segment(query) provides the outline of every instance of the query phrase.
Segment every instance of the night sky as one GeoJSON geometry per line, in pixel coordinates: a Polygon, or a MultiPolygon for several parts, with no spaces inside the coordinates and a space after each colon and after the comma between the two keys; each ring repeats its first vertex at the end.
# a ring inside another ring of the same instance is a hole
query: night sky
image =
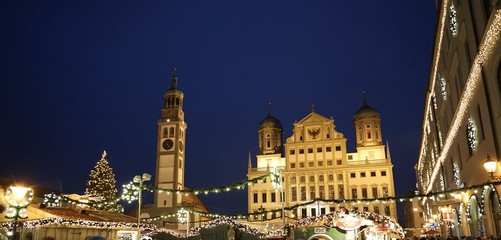
{"type": "MultiPolygon", "coordinates": [[[[179,79],[179,88],[185,92],[184,106],[185,120],[188,124],[186,148],[186,185],[193,188],[223,186],[246,179],[249,150],[255,167],[258,123],[268,114],[268,102],[272,102],[272,114],[281,121],[284,128],[284,140],[292,134],[293,122],[298,121],[311,112],[311,103],[315,104],[317,113],[334,119],[337,131],[346,135],[349,152],[355,151],[353,115],[362,105],[364,89],[369,104],[381,112],[383,140],[390,143],[397,195],[405,194],[416,185],[413,166],[417,161],[425,92],[428,81],[436,17],[435,1],[336,1],[332,0],[298,1],[205,1],[78,1],[0,1],[0,162],[0,176],[51,188],[66,193],[84,193],[89,174],[105,149],[108,153],[108,160],[116,175],[118,188],[142,172],[155,173],[157,126],[165,90],[170,88],[174,65],[179,79]]],[[[202,198],[212,212],[247,212],[246,189],[202,198]]]]}

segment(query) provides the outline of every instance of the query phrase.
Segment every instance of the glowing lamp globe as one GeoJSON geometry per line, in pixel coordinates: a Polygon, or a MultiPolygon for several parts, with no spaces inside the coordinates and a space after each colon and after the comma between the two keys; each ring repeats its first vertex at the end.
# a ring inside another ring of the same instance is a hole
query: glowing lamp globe
{"type": "Polygon", "coordinates": [[[24,187],[18,186],[11,186],[6,190],[5,195],[5,199],[9,205],[9,206],[14,207],[25,207],[30,204],[33,199],[33,192],[31,188],[24,187]]]}
{"type": "Polygon", "coordinates": [[[492,175],[496,170],[497,166],[497,161],[492,159],[488,154],[487,159],[487,160],[486,160],[483,165],[486,171],[492,175]]]}

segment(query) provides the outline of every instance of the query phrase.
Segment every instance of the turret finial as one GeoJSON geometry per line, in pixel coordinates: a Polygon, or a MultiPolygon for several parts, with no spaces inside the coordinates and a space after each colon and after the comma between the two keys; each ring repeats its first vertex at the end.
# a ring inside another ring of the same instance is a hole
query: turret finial
{"type": "Polygon", "coordinates": [[[173,68],[172,84],[172,88],[177,89],[177,84],[178,78],[176,74],[177,68],[176,70],[175,64],[173,68]]]}

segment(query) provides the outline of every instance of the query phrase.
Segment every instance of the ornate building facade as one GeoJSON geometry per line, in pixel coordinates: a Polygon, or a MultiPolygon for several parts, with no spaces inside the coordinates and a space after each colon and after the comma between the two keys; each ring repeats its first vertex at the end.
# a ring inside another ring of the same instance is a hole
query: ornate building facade
{"type": "Polygon", "coordinates": [[[501,212],[499,202],[499,185],[488,183],[498,180],[501,174],[498,161],[501,155],[501,40],[501,18],[500,1],[486,0],[482,1],[472,0],[442,0],[437,2],[437,23],[428,89],[425,99],[421,145],[418,160],[415,166],[418,190],[421,195],[418,199],[423,212],[426,223],[423,227],[440,230],[441,234],[457,236],[468,235],[479,237],[501,235],[501,212]],[[497,168],[492,170],[492,178],[483,166],[489,157],[497,168]]]}
{"type": "Polygon", "coordinates": [[[394,196],[393,168],[388,145],[383,145],[379,112],[365,103],[354,115],[354,125],[356,133],[356,152],[347,152],[347,140],[342,133],[338,132],[332,118],[327,118],[315,112],[313,106],[311,112],[302,119],[294,123],[292,135],[287,138],[285,143],[282,142],[283,127],[279,120],[272,116],[271,110],[265,119],[259,123],[258,132],[259,153],[257,157],[257,166],[253,168],[249,155],[248,179],[253,179],[267,174],[276,169],[282,171],[282,191],[277,191],[269,178],[248,187],[248,213],[255,213],[253,220],[276,219],[282,218],[282,214],[287,218],[302,218],[322,215],[343,208],[354,209],[396,217],[395,201],[370,201],[364,202],[364,200],[394,196]],[[355,200],[361,200],[354,203],[348,201],[342,204],[342,200],[355,200]],[[294,210],[280,211],[281,208],[292,208],[294,210]],[[330,202],[327,200],[337,200],[337,203],[330,202]]]}

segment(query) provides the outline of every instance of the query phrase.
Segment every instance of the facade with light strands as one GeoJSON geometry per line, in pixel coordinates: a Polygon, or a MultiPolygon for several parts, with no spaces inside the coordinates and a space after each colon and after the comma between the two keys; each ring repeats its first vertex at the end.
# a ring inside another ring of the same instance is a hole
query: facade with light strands
{"type": "Polygon", "coordinates": [[[252,214],[249,220],[256,221],[267,220],[281,222],[286,220],[320,216],[344,208],[376,213],[396,218],[396,211],[395,202],[384,199],[395,195],[393,178],[392,163],[388,145],[383,145],[379,112],[365,103],[354,115],[354,125],[356,133],[356,152],[347,152],[347,140],[344,135],[336,130],[333,118],[327,118],[315,112],[313,106],[311,112],[302,119],[294,123],[292,135],[283,143],[282,138],[283,129],[280,121],[272,115],[271,110],[266,118],[259,123],[258,132],[259,153],[256,157],[258,166],[253,167],[249,155],[248,179],[254,179],[267,174],[276,169],[282,171],[282,190],[276,190],[269,177],[248,187],[248,212],[252,214]],[[292,209],[282,212],[281,208],[292,209]],[[384,200],[374,201],[377,197],[384,200]]]}
{"type": "Polygon", "coordinates": [[[500,0],[481,0],[458,1],[437,1],[437,27],[435,36],[429,83],[425,99],[422,136],[419,157],[415,168],[419,193],[428,197],[418,197],[419,204],[423,211],[426,223],[423,227],[440,231],[442,235],[483,237],[501,235],[501,211],[499,197],[500,185],[493,184],[501,174],[501,170],[498,161],[501,157],[501,20],[500,0]],[[492,175],[485,170],[484,164],[489,158],[497,169],[491,169],[492,175]]]}

